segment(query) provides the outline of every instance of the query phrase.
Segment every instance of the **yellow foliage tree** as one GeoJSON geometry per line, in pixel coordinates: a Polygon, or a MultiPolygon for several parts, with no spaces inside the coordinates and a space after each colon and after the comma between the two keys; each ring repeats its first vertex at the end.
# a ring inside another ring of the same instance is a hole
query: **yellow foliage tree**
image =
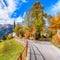
{"type": "Polygon", "coordinates": [[[56,45],[60,45],[60,36],[59,38],[60,34],[59,36],[57,34],[59,29],[60,32],[60,13],[58,13],[58,15],[54,18],[51,20],[50,28],[49,28],[52,32],[56,31],[55,35],[52,36],[52,40],[56,45]]]}
{"type": "Polygon", "coordinates": [[[56,17],[51,20],[50,28],[53,29],[57,30],[60,29],[60,12],[56,17]]]}
{"type": "Polygon", "coordinates": [[[9,39],[13,38],[13,35],[11,34],[10,33],[7,37],[7,39],[9,39]]]}

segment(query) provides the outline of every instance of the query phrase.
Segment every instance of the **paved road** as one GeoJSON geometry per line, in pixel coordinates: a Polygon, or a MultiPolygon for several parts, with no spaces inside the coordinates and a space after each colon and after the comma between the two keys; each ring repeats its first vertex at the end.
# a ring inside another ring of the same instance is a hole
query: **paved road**
{"type": "Polygon", "coordinates": [[[26,45],[26,40],[21,39],[17,37],[15,37],[15,40],[19,42],[25,47],[26,45]]]}
{"type": "MultiPolygon", "coordinates": [[[[32,41],[28,40],[29,46],[29,48],[27,60],[60,60],[60,49],[59,49],[48,42],[46,41],[32,41]]],[[[25,46],[26,46],[26,41],[25,40],[21,40],[18,38],[16,38],[17,41],[21,43],[25,46]]]]}
{"type": "Polygon", "coordinates": [[[29,58],[30,56],[29,60],[60,60],[60,50],[54,46],[49,43],[50,42],[42,41],[28,41],[29,43],[29,48],[30,50],[28,54],[30,55],[29,58]]]}

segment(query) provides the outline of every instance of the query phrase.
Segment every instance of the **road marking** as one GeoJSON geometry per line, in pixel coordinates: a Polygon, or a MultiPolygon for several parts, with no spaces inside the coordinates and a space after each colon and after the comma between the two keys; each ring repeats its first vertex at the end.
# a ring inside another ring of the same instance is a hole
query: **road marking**
{"type": "Polygon", "coordinates": [[[31,46],[33,51],[34,52],[35,60],[37,60],[37,59],[33,46],[31,44],[30,49],[30,60],[32,60],[31,57],[31,46]]]}
{"type": "Polygon", "coordinates": [[[36,45],[32,44],[35,46],[39,52],[41,55],[43,59],[44,60],[45,60],[44,56],[43,55],[39,49],[37,48],[39,47],[36,47],[36,45]]]}

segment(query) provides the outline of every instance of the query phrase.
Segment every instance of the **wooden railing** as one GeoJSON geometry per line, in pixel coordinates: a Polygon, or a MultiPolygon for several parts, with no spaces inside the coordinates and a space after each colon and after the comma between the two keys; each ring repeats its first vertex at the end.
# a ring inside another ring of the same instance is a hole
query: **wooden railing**
{"type": "Polygon", "coordinates": [[[28,49],[28,41],[26,41],[26,45],[23,51],[22,50],[22,54],[21,52],[20,55],[17,60],[26,60],[28,49]]]}

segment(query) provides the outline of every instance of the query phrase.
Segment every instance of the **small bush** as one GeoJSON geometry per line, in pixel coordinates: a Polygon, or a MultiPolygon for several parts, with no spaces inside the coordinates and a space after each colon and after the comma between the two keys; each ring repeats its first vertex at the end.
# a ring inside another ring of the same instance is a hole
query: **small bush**
{"type": "Polygon", "coordinates": [[[0,40],[1,43],[3,41],[1,40],[0,40]]]}
{"type": "Polygon", "coordinates": [[[2,40],[6,40],[7,38],[8,37],[4,36],[3,35],[2,40]]]}
{"type": "Polygon", "coordinates": [[[7,37],[7,39],[9,39],[13,38],[13,35],[11,34],[10,33],[7,37]]]}

